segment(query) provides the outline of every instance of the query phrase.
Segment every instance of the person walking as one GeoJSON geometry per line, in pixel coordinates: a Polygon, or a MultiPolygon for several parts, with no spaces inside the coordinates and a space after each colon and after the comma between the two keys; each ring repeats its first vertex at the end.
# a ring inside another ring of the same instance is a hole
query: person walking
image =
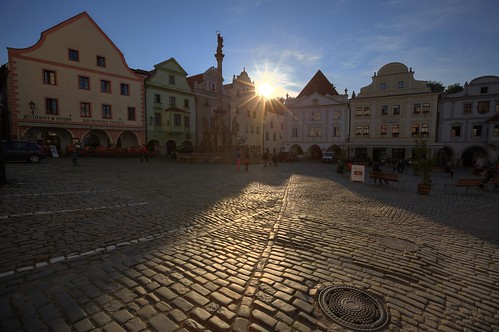
{"type": "Polygon", "coordinates": [[[241,154],[239,149],[237,149],[236,152],[236,168],[238,172],[240,169],[241,158],[241,154]]]}
{"type": "Polygon", "coordinates": [[[78,164],[78,155],[76,147],[75,147],[72,152],[72,162],[73,166],[77,166],[78,164]]]}
{"type": "Polygon", "coordinates": [[[144,144],[141,151],[140,161],[143,162],[144,158],[145,159],[147,163],[148,161],[147,153],[148,151],[147,145],[144,144]]]}
{"type": "Polygon", "coordinates": [[[264,162],[264,168],[265,166],[266,168],[268,163],[270,167],[269,160],[269,151],[267,148],[263,154],[262,158],[264,162]]]}
{"type": "Polygon", "coordinates": [[[245,152],[244,159],[245,167],[245,171],[248,171],[250,161],[250,157],[249,152],[245,152]]]}

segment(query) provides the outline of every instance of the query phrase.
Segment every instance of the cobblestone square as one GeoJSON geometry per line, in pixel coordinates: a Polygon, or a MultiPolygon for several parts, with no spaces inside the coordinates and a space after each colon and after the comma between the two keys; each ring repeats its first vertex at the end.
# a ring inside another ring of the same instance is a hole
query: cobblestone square
{"type": "Polygon", "coordinates": [[[471,190],[458,194],[452,186],[457,177],[469,177],[469,169],[457,169],[453,179],[435,174],[431,196],[416,194],[417,179],[408,168],[400,177],[403,183],[379,186],[371,182],[352,182],[346,177],[336,173],[334,165],[303,161],[265,168],[259,164],[251,164],[248,172],[236,170],[235,165],[191,164],[158,158],[142,163],[137,159],[104,159],[80,158],[78,167],[72,167],[70,158],[58,158],[35,164],[12,163],[6,165],[9,184],[0,188],[0,331],[344,331],[345,327],[330,319],[320,308],[316,295],[326,286],[350,286],[374,294],[386,308],[389,319],[382,331],[499,331],[499,203],[499,192],[492,190],[481,193],[471,190]]]}

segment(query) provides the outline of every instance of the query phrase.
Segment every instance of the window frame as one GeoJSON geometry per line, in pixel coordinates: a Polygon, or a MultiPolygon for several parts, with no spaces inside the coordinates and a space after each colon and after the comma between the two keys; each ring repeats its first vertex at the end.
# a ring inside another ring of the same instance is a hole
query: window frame
{"type": "Polygon", "coordinates": [[[78,85],[79,89],[84,90],[90,90],[90,78],[86,76],[83,76],[79,75],[78,78],[78,85]],[[85,83],[86,81],[86,88],[84,84],[82,86],[82,83],[85,83]]]}
{"type": "Polygon", "coordinates": [[[101,56],[97,55],[96,58],[96,66],[104,68],[106,68],[106,58],[103,56],[101,56]]]}
{"type": "Polygon", "coordinates": [[[112,119],[112,108],[110,104],[102,104],[101,109],[101,113],[102,119],[112,119]]]}
{"type": "Polygon", "coordinates": [[[91,103],[87,102],[80,102],[80,117],[85,118],[90,118],[92,113],[91,107],[91,103]],[[88,106],[88,110],[86,107],[83,106],[88,106]],[[88,111],[88,115],[87,113],[88,111]]]}
{"type": "Polygon", "coordinates": [[[120,94],[123,96],[130,96],[130,87],[128,83],[120,83],[120,94]]]}
{"type": "Polygon", "coordinates": [[[111,81],[107,80],[105,80],[101,79],[101,83],[100,84],[101,86],[100,91],[103,93],[111,93],[111,81]]]}
{"type": "Polygon", "coordinates": [[[59,115],[59,106],[58,99],[56,98],[47,98],[49,97],[45,98],[45,111],[46,115],[59,115]],[[55,111],[54,108],[54,104],[55,106],[55,111]]]}
{"type": "Polygon", "coordinates": [[[44,69],[43,70],[43,83],[47,85],[57,85],[57,79],[56,72],[52,70],[44,69]]]}
{"type": "Polygon", "coordinates": [[[136,121],[136,111],[135,107],[127,107],[127,119],[130,121],[136,121]]]}
{"type": "Polygon", "coordinates": [[[79,51],[74,49],[68,49],[68,60],[72,61],[79,62],[79,51]]]}

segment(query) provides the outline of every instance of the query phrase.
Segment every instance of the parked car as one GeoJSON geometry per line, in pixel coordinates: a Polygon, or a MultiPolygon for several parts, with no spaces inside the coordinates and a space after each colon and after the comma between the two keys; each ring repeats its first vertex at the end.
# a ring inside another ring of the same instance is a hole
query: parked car
{"type": "Polygon", "coordinates": [[[331,163],[336,162],[336,158],[334,152],[331,152],[327,151],[326,153],[325,151],[322,157],[322,161],[325,163],[331,163]]]}
{"type": "Polygon", "coordinates": [[[46,155],[43,150],[42,147],[35,143],[24,141],[2,141],[3,146],[4,160],[7,161],[24,161],[33,163],[37,163],[41,160],[46,158],[46,155]]]}

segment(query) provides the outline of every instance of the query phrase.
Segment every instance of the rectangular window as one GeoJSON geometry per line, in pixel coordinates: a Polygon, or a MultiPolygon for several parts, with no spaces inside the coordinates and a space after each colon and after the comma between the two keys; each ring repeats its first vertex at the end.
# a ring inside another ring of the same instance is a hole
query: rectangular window
{"type": "Polygon", "coordinates": [[[413,106],[413,114],[417,114],[421,113],[421,103],[415,103],[413,106]]]}
{"type": "Polygon", "coordinates": [[[480,125],[474,125],[472,129],[472,136],[475,137],[480,137],[482,134],[482,126],[480,125]]]}
{"type": "Polygon", "coordinates": [[[413,124],[412,127],[412,135],[415,136],[420,134],[420,125],[418,124],[413,124]]]}
{"type": "Polygon", "coordinates": [[[103,104],[102,107],[102,118],[105,119],[111,119],[111,105],[105,104],[103,104]]]}
{"type": "Polygon", "coordinates": [[[426,113],[430,113],[430,103],[423,103],[422,108],[422,112],[428,114],[426,113]]]}
{"type": "Polygon", "coordinates": [[[496,114],[499,114],[499,103],[497,103],[496,102],[495,109],[496,114]]]}
{"type": "Polygon", "coordinates": [[[421,126],[421,134],[424,135],[428,135],[429,133],[429,124],[427,123],[422,123],[421,126]]]}
{"type": "Polygon", "coordinates": [[[364,111],[363,115],[369,117],[370,115],[370,107],[364,107],[364,111]]]}
{"type": "Polygon", "coordinates": [[[382,136],[387,135],[388,127],[388,125],[384,124],[382,124],[380,129],[380,133],[382,136]]]}
{"type": "Polygon", "coordinates": [[[381,108],[381,115],[388,115],[388,107],[387,105],[383,105],[381,108]]]}
{"type": "Polygon", "coordinates": [[[90,89],[89,84],[89,77],[79,76],[79,88],[81,89],[88,90],[90,89]]]}
{"type": "Polygon", "coordinates": [[[174,85],[175,85],[175,77],[172,75],[170,75],[169,78],[169,84],[174,85]]]}
{"type": "Polygon", "coordinates": [[[400,105],[394,105],[393,108],[393,115],[400,115],[400,105]]]}
{"type": "Polygon", "coordinates": [[[110,93],[111,91],[111,82],[106,80],[101,80],[101,92],[110,93]]]}
{"type": "Polygon", "coordinates": [[[184,99],[184,108],[189,108],[189,99],[184,99]]]}
{"type": "Polygon", "coordinates": [[[386,83],[380,83],[380,90],[385,90],[386,88],[386,83]]]}
{"type": "Polygon", "coordinates": [[[392,127],[392,135],[394,136],[398,136],[399,134],[399,124],[393,124],[392,127]]]}
{"type": "Polygon", "coordinates": [[[369,130],[370,132],[369,127],[369,125],[363,125],[363,130],[362,128],[363,132],[364,137],[365,136],[369,136],[369,130]]]}
{"type": "Polygon", "coordinates": [[[309,127],[309,136],[312,136],[317,137],[321,136],[321,128],[319,127],[309,127]]]}
{"type": "Polygon", "coordinates": [[[357,136],[361,136],[362,134],[362,127],[361,125],[357,125],[355,131],[355,135],[357,136]]]}
{"type": "Polygon", "coordinates": [[[333,136],[335,137],[339,137],[341,135],[341,131],[340,127],[334,127],[333,130],[333,136]]]}
{"type": "Polygon", "coordinates": [[[129,96],[129,85],[127,84],[122,83],[120,86],[121,94],[121,95],[128,96],[129,96]]]}
{"type": "Polygon", "coordinates": [[[56,75],[55,71],[44,70],[43,72],[43,76],[44,84],[55,85],[56,85],[56,75]]]}
{"type": "Polygon", "coordinates": [[[484,86],[486,87],[481,87],[480,89],[480,93],[483,94],[487,94],[488,92],[488,87],[484,86]]]}
{"type": "Polygon", "coordinates": [[[321,114],[318,112],[312,112],[311,115],[311,120],[317,120],[317,121],[321,120],[321,114]]]}
{"type": "Polygon", "coordinates": [[[169,97],[170,105],[176,105],[176,98],[174,97],[170,97],[170,99],[169,97]]]}
{"type": "Polygon", "coordinates": [[[452,126],[450,136],[453,137],[460,137],[461,126],[457,125],[456,126],[452,126]]]}
{"type": "Polygon", "coordinates": [[[498,135],[499,137],[499,125],[495,125],[493,129],[493,131],[492,135],[497,137],[498,135]]]}
{"type": "Polygon", "coordinates": [[[100,67],[106,67],[106,61],[105,57],[99,56],[97,56],[96,59],[96,65],[100,67]]]}
{"type": "Polygon", "coordinates": [[[398,81],[398,88],[403,88],[404,86],[404,82],[402,81],[398,81]]]}
{"type": "Polygon", "coordinates": [[[157,103],[161,103],[161,96],[159,94],[155,94],[154,97],[154,102],[157,103]]]}
{"type": "Polygon", "coordinates": [[[296,128],[292,128],[292,137],[298,137],[298,128],[294,127],[296,128]]]}
{"type": "Polygon", "coordinates": [[[154,124],[159,126],[159,124],[160,126],[162,122],[161,121],[161,114],[159,113],[155,113],[154,116],[154,124]]]}
{"type": "Polygon", "coordinates": [[[81,102],[80,105],[80,116],[83,117],[91,117],[91,104],[86,102],[81,102]]]}
{"type": "Polygon", "coordinates": [[[269,141],[269,132],[266,132],[265,135],[266,141],[269,141]]]}
{"type": "Polygon", "coordinates": [[[68,59],[72,61],[79,61],[79,53],[78,51],[73,49],[69,49],[68,52],[68,59]]]}
{"type": "Polygon", "coordinates": [[[58,107],[58,103],[57,99],[47,98],[46,99],[46,114],[55,115],[59,114],[58,107]]]}
{"type": "Polygon", "coordinates": [[[128,107],[127,112],[128,116],[128,120],[133,121],[137,120],[136,119],[136,113],[135,108],[131,107],[128,107]]]}
{"type": "Polygon", "coordinates": [[[186,128],[190,128],[190,117],[188,116],[184,116],[184,127],[186,128]]]}
{"type": "Polygon", "coordinates": [[[466,114],[471,114],[472,108],[472,104],[470,103],[464,103],[463,106],[463,113],[466,114]]]}
{"type": "Polygon", "coordinates": [[[362,116],[363,112],[363,108],[361,107],[357,107],[356,114],[356,116],[360,116],[358,117],[362,116]]]}
{"type": "Polygon", "coordinates": [[[181,123],[181,116],[179,114],[175,114],[174,117],[174,126],[179,126],[183,125],[181,123]]]}

